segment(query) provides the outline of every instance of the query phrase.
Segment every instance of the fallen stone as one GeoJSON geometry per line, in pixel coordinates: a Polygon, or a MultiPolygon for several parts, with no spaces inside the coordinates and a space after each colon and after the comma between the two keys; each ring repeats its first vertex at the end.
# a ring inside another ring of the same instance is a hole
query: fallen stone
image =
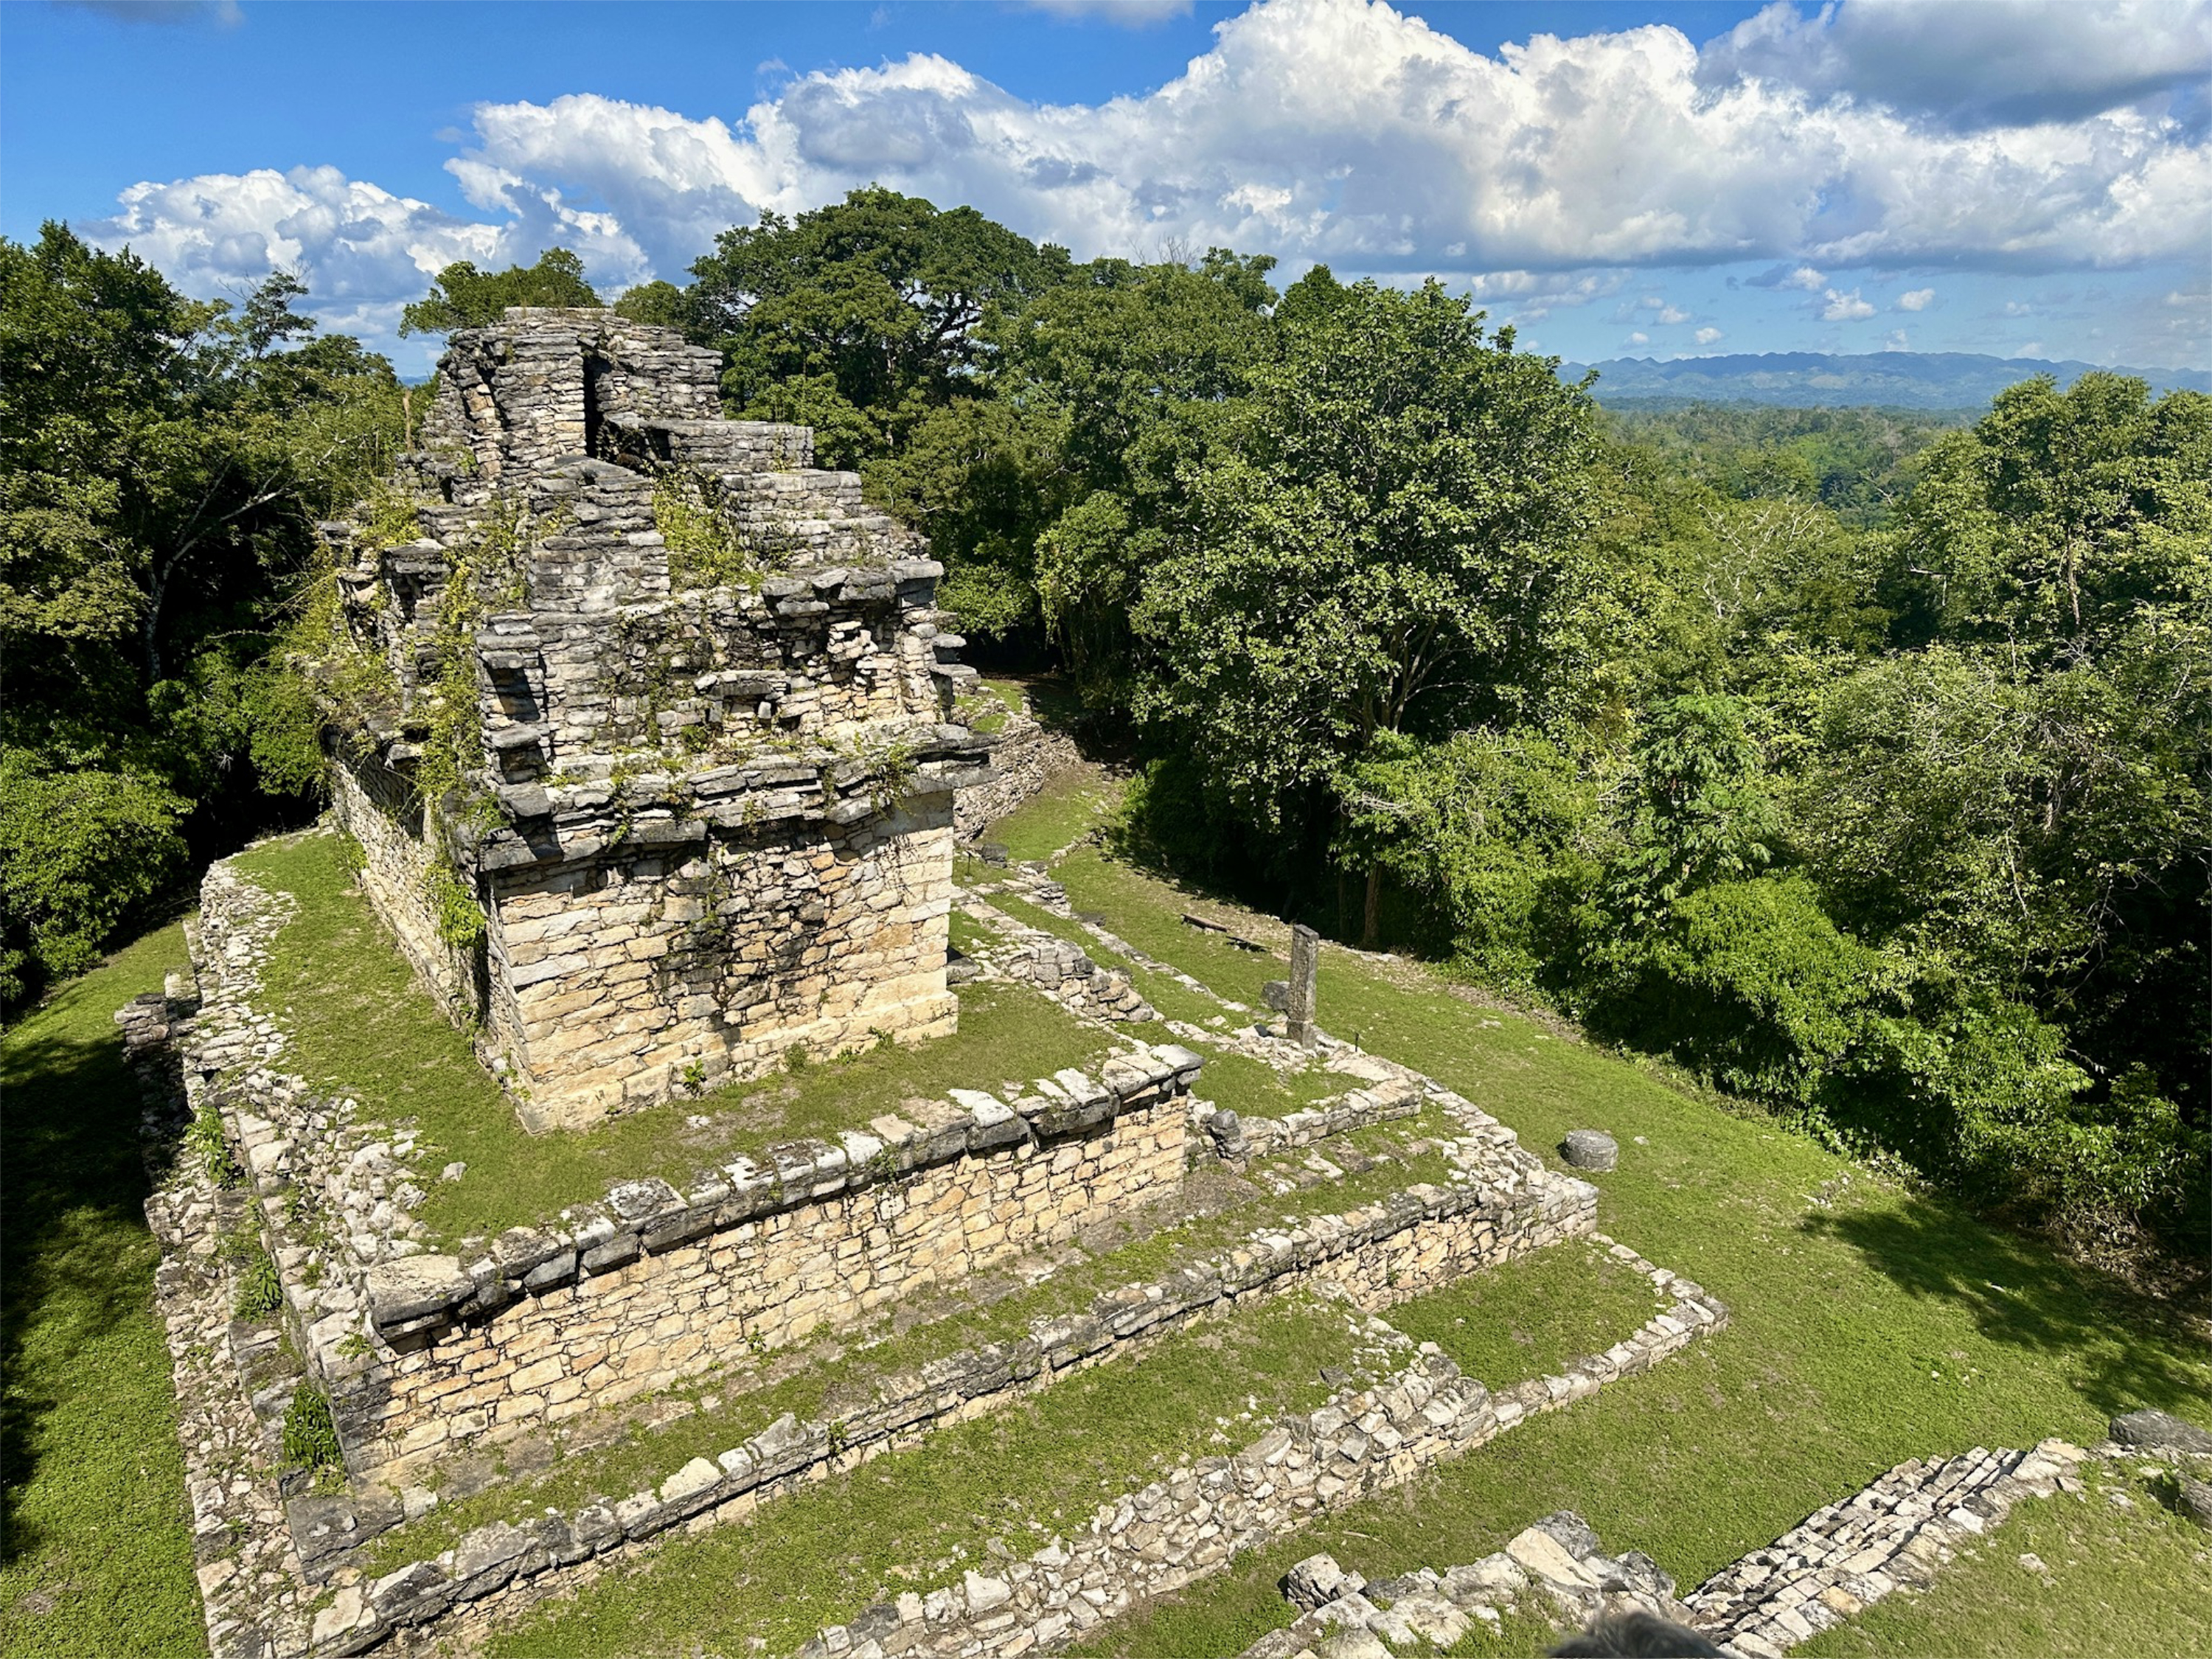
{"type": "Polygon", "coordinates": [[[1578,1129],[1569,1133],[1561,1145],[1561,1152],[1567,1164],[1573,1167],[1596,1171],[1608,1171],[1617,1167],[1618,1144],[1612,1136],[1595,1130],[1578,1129]]]}
{"type": "Polygon", "coordinates": [[[2185,1476],[2179,1478],[2178,1507],[2180,1512],[2194,1521],[2201,1527],[2212,1531],[2212,1483],[2185,1476]]]}
{"type": "Polygon", "coordinates": [[[1346,1572],[1330,1554],[1319,1553],[1296,1563],[1279,1583],[1283,1594],[1291,1602],[1309,1612],[1345,1595],[1364,1591],[1367,1583],[1359,1574],[1346,1572]]]}
{"type": "Polygon", "coordinates": [[[2212,1433],[2160,1410],[2142,1409],[2112,1419],[2109,1430],[2111,1439],[2137,1449],[2169,1451],[2203,1455],[2212,1455],[2212,1433]]]}

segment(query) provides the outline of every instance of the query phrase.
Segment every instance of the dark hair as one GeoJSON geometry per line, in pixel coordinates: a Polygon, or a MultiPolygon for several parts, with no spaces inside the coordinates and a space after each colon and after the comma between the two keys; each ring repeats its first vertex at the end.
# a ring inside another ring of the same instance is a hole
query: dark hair
{"type": "Polygon", "coordinates": [[[1570,1638],[1547,1650],[1553,1659],[1725,1659],[1724,1651],[1696,1631],[1642,1611],[1622,1614],[1604,1614],[1594,1620],[1587,1632],[1570,1638]]]}

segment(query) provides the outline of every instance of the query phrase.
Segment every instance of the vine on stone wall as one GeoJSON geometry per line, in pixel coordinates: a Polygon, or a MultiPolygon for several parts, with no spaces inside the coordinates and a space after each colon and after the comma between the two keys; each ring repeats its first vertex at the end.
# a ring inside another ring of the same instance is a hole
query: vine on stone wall
{"type": "Polygon", "coordinates": [[[653,501],[653,521],[667,548],[672,587],[679,590],[730,586],[757,591],[765,574],[787,562],[790,549],[775,539],[748,528],[730,508],[726,491],[719,477],[695,468],[667,467],[656,477],[653,501]]]}

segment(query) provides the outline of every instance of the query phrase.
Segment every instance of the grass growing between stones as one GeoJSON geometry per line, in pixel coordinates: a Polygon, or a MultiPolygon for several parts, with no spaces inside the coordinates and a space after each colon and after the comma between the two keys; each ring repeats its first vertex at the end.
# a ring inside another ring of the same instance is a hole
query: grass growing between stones
{"type": "Polygon", "coordinates": [[[958,1032],[913,1048],[892,1044],[623,1116],[586,1131],[529,1134],[459,1032],[446,1019],[356,891],[335,836],[313,834],[258,848],[239,860],[244,874],[298,900],[298,914],[279,933],[264,970],[261,1004],[282,1019],[293,1044],[282,1064],[360,1102],[365,1121],[415,1123],[419,1139],[415,1166],[431,1177],[453,1161],[466,1165],[458,1181],[417,1177],[427,1194],[416,1214],[436,1239],[450,1242],[551,1218],[564,1206],[599,1199],[615,1181],[658,1176],[680,1182],[697,1171],[779,1140],[855,1128],[912,1099],[939,1098],[948,1087],[996,1088],[1073,1066],[1093,1070],[1112,1044],[1040,994],[1009,983],[977,982],[961,988],[958,1032]]]}
{"type": "Polygon", "coordinates": [[[668,1541],[635,1571],[607,1577],[491,1638],[488,1651],[506,1659],[743,1651],[757,1638],[774,1653],[794,1650],[820,1626],[899,1592],[959,1580],[963,1569],[992,1570],[994,1544],[1018,1557],[1081,1526],[1098,1504],[1150,1480],[1158,1468],[1257,1437],[1255,1425],[1278,1412],[1313,1408],[1329,1393],[1320,1369],[1352,1364],[1358,1345],[1343,1309],[1297,1297],[1248,1310],[1177,1334],[1144,1355],[1091,1369],[1043,1393],[764,1506],[754,1521],[668,1541]]]}
{"type": "MultiPolygon", "coordinates": [[[[1017,1289],[1006,1284],[1024,1265],[1012,1262],[980,1276],[999,1293],[975,1298],[963,1285],[916,1297],[872,1327],[822,1335],[797,1348],[764,1358],[744,1372],[725,1371],[670,1393],[679,1415],[651,1428],[632,1425],[612,1440],[581,1445],[541,1474],[448,1504],[378,1540],[363,1553],[362,1565],[373,1576],[438,1553],[472,1528],[501,1519],[518,1522],[548,1507],[571,1510],[594,1496],[614,1500],[658,1484],[695,1456],[714,1458],[790,1412],[804,1421],[833,1420],[878,1401],[884,1380],[986,1345],[1018,1340],[1036,1320],[1087,1310],[1099,1295],[1129,1285],[1158,1281],[1179,1269],[1224,1252],[1255,1231],[1359,1208],[1421,1181],[1442,1183],[1453,1173],[1442,1155],[1408,1148],[1451,1127],[1437,1115],[1365,1129],[1264,1162],[1255,1172],[1294,1169],[1314,1149],[1327,1156],[1356,1137],[1376,1163],[1361,1172],[1277,1195],[1245,1183],[1224,1206],[1172,1220],[1111,1248],[1063,1247],[1048,1276],[1017,1289]],[[770,1366],[780,1375],[772,1382],[757,1376],[770,1366]]],[[[1601,1346],[1647,1316],[1641,1311],[1603,1338],[1601,1346]]]]}
{"type": "Polygon", "coordinates": [[[180,928],[172,926],[149,934],[57,993],[0,1039],[1,1246],[8,1279],[0,1316],[0,1474],[6,1504],[0,1547],[0,1650],[12,1656],[185,1653],[204,1650],[168,1352],[150,1300],[157,1250],[143,1217],[148,1187],[139,1149],[140,1097],[111,1017],[130,998],[161,988],[166,973],[186,965],[180,928]]]}
{"type": "MultiPolygon", "coordinates": [[[[1656,1261],[1693,1277],[1731,1305],[1734,1323],[1662,1364],[1239,1562],[1229,1573],[1142,1611],[1092,1643],[1089,1651],[1145,1656],[1234,1652],[1287,1619],[1273,1579],[1296,1559],[1323,1548],[1372,1577],[1476,1560],[1545,1513],[1572,1507],[1595,1524],[1608,1550],[1644,1549],[1687,1587],[1907,1457],[1952,1455],[1974,1445],[2025,1447],[2050,1434],[2094,1440],[2111,1415],[2144,1404],[2212,1421],[2212,1369],[2201,1334],[2121,1285],[1942,1200],[1881,1181],[1764,1116],[1729,1115],[1625,1060],[1550,1035],[1527,1019],[1473,1009],[1436,975],[1407,963],[1374,963],[1331,946],[1322,957],[1318,1006],[1323,1027],[1438,1077],[1548,1154],[1570,1127],[1601,1127],[1622,1141],[1620,1169],[1600,1176],[1600,1225],[1656,1261]]],[[[1062,863],[1071,891],[1134,943],[1223,989],[1209,972],[1243,966],[1210,937],[1170,925],[1185,900],[1170,888],[1083,850],[1062,863]]],[[[1496,1318],[1541,1320],[1536,1300],[1514,1311],[1521,1282],[1485,1299],[1496,1318]]]]}
{"type": "Polygon", "coordinates": [[[1908,1654],[1952,1659],[2011,1659],[2021,1654],[2066,1655],[2082,1659],[2136,1659],[2147,1655],[2212,1655],[2212,1537],[2163,1506],[2144,1480],[2121,1469],[2100,1473],[2091,1464],[2086,1499],[2063,1496],[2021,1503],[2004,1524],[1960,1555],[1923,1590],[1894,1595],[1796,1650],[1807,1659],[1859,1659],[1860,1656],[1908,1654]]]}

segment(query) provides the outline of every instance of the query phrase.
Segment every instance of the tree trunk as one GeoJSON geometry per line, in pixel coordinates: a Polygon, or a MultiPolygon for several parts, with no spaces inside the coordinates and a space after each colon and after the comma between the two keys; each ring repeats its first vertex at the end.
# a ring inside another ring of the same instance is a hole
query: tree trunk
{"type": "Polygon", "coordinates": [[[1382,872],[1380,862],[1370,864],[1366,880],[1362,938],[1364,949],[1371,951],[1379,948],[1379,908],[1382,889],[1382,872]]]}

